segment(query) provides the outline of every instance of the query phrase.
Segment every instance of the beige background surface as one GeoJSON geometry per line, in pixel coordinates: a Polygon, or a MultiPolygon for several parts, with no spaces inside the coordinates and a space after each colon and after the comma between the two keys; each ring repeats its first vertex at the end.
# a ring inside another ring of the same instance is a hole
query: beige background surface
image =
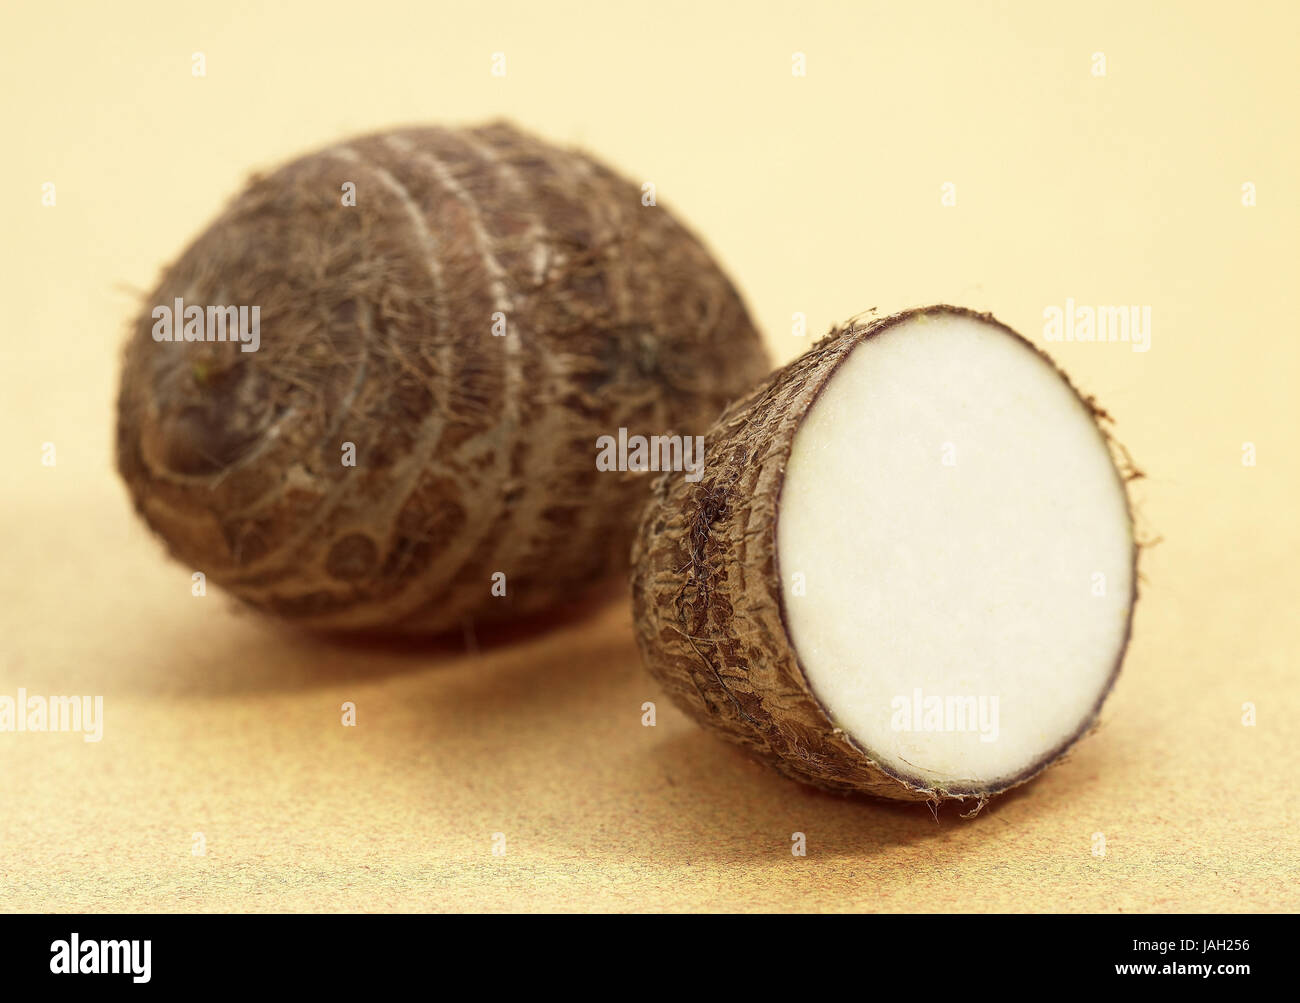
{"type": "Polygon", "coordinates": [[[1299,906],[1295,743],[1298,728],[1297,331],[1297,6],[1287,3],[1090,3],[1069,14],[1041,4],[770,4],[554,5],[245,4],[19,4],[0,40],[5,123],[0,434],[6,460],[0,540],[0,693],[103,694],[105,739],[92,745],[71,734],[0,734],[0,908],[14,910],[1280,910],[1299,906]],[[1150,476],[1136,487],[1149,549],[1131,654],[1100,731],[1065,764],[974,818],[823,796],[777,778],[693,726],[661,700],[657,728],[641,727],[641,702],[662,697],[641,672],[621,599],[543,630],[437,644],[328,643],[239,612],[215,590],[202,600],[133,516],[111,467],[112,406],[120,341],[139,295],[252,171],[353,132],[412,122],[469,122],[503,115],[557,141],[583,144],[635,179],[655,181],[661,200],[703,234],[736,279],[780,360],[802,351],[790,315],[805,312],[813,335],[856,311],[946,300],[989,310],[1041,343],[1044,307],[1065,303],[1150,305],[1153,345],[1050,345],[1060,364],[1118,418],[1118,433],[1150,476]],[[339,726],[342,701],[357,702],[359,727],[339,726]],[[807,53],[808,77],[791,76],[793,52],[807,53]],[[807,834],[808,857],[790,855],[794,831],[807,834]],[[192,52],[206,54],[207,77],[191,77],[192,52]],[[507,56],[506,78],[488,72],[496,51],[507,56]],[[40,204],[44,182],[56,183],[57,206],[40,204]],[[1244,182],[1257,186],[1258,206],[1241,205],[1244,182]],[[943,183],[956,185],[957,206],[940,205],[943,183]],[[57,466],[40,464],[44,442],[56,444],[57,466]],[[1093,76],[1093,52],[1105,52],[1107,76],[1093,76]],[[1240,461],[1247,440],[1259,451],[1255,468],[1240,461]],[[1093,833],[1105,833],[1106,857],[1092,856],[1093,833]],[[1243,703],[1257,706],[1257,725],[1242,726],[1243,703]]]}

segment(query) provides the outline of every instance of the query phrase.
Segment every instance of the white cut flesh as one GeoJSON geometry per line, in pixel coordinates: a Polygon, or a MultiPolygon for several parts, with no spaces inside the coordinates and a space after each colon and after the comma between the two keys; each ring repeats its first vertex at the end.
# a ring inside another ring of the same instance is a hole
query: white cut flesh
{"type": "Polygon", "coordinates": [[[1046,360],[1024,343],[992,324],[958,314],[930,314],[903,321],[858,345],[830,378],[795,436],[780,499],[777,544],[788,632],[812,689],[831,716],[879,765],[921,786],[961,792],[1001,788],[1068,742],[1092,716],[1125,647],[1132,592],[1134,546],[1124,487],[1090,411],[1046,360]]]}

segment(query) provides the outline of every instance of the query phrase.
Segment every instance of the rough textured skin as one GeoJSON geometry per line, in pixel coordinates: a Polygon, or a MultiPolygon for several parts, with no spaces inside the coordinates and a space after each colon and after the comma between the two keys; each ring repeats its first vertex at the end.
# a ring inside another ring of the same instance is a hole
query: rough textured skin
{"type": "MultiPolygon", "coordinates": [[[[707,434],[705,476],[693,485],[677,474],[658,477],[633,549],[633,602],[639,646],[648,669],[687,713],[789,777],[828,790],[912,801],[977,800],[977,810],[989,797],[1027,781],[1059,757],[1090,728],[1119,670],[1119,662],[1086,725],[1072,738],[1027,771],[993,790],[931,788],[882,767],[837,725],[810,688],[786,630],[776,542],[780,492],[795,432],[835,369],[857,345],[895,324],[920,314],[956,311],[996,324],[992,317],[953,307],[935,306],[837,329],[728,409],[707,434]]],[[[1126,478],[1141,475],[1126,470],[1126,457],[1116,457],[1126,478]]]]}
{"type": "Polygon", "coordinates": [[[137,509],[177,558],[254,606],[316,628],[434,631],[543,609],[625,568],[637,511],[651,484],[645,474],[596,471],[596,438],[606,434],[703,434],[718,412],[770,367],[739,295],[695,239],[662,208],[641,206],[640,188],[578,152],[563,151],[499,123],[472,129],[413,128],[363,137],[300,159],[251,184],[171,267],[148,297],[126,349],[118,408],[117,463],[137,509]],[[156,343],[151,309],[177,297],[188,305],[260,305],[261,350],[243,353],[235,342],[156,343]],[[497,571],[506,574],[506,597],[490,594],[497,571]],[[342,205],[343,183],[356,185],[356,206],[342,205]],[[506,337],[493,336],[494,313],[507,317],[506,337]],[[344,443],[355,444],[356,466],[343,465],[344,443]]]}

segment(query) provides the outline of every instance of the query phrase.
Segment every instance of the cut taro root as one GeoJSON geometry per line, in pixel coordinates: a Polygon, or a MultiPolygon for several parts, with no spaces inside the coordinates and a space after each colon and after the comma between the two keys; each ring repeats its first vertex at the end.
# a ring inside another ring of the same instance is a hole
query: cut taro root
{"type": "Polygon", "coordinates": [[[707,434],[704,476],[695,484],[671,472],[659,478],[636,544],[633,585],[639,645],[649,668],[682,707],[787,775],[824,788],[907,800],[986,799],[1036,776],[1091,728],[1124,658],[1136,595],[1136,548],[1125,483],[1099,415],[1045,355],[989,315],[938,305],[839,329],[732,406],[707,434]]]}

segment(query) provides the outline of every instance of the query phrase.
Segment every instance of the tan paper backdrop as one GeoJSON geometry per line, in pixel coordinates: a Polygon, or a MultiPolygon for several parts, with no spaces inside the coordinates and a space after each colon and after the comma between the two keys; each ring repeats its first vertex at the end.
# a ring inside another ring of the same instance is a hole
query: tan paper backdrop
{"type": "Polygon", "coordinates": [[[1276,910],[1297,908],[1297,546],[1297,134],[1297,5],[1184,3],[994,4],[274,4],[25,4],[9,12],[0,47],[4,102],[3,302],[0,694],[102,694],[104,736],[0,733],[0,908],[15,910],[1276,910]],[[947,300],[991,311],[1042,344],[1044,308],[1074,302],[1150,306],[1152,347],[1071,343],[1047,346],[1079,385],[1106,405],[1147,478],[1136,488],[1149,550],[1133,648],[1100,730],[1068,762],[973,819],[815,794],[772,775],[688,723],[641,672],[622,597],[546,630],[438,644],[330,644],[240,612],[215,589],[201,599],[132,514],[111,466],[112,413],[120,342],[138,297],[252,171],[353,132],[416,122],[472,122],[499,116],[592,151],[640,181],[701,232],[736,279],[780,360],[802,351],[791,315],[805,313],[812,336],[856,311],[947,300]],[[640,724],[645,700],[660,700],[657,728],[640,724]],[[342,702],[356,702],[358,727],[340,727],[342,702]],[[791,833],[806,833],[808,856],[791,856],[791,833]],[[206,77],[191,75],[193,52],[204,53],[206,77]]]}

